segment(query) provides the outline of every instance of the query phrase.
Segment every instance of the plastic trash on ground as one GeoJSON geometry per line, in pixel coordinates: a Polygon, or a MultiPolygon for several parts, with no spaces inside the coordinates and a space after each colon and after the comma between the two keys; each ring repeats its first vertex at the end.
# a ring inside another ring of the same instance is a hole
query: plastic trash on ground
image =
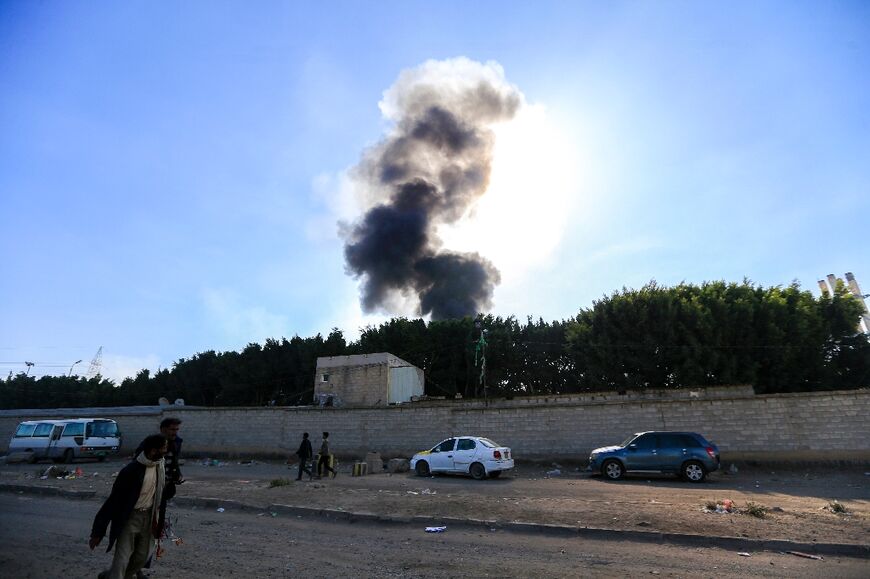
{"type": "Polygon", "coordinates": [[[446,531],[447,527],[445,526],[433,526],[431,527],[427,527],[425,528],[425,532],[430,533],[438,533],[446,531]]]}

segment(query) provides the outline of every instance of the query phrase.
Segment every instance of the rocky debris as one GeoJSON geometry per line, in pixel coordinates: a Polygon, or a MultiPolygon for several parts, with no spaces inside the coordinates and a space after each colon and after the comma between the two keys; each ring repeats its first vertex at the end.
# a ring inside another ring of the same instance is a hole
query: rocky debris
{"type": "Polygon", "coordinates": [[[389,460],[387,466],[388,472],[393,473],[399,473],[408,472],[410,468],[409,460],[404,458],[394,458],[389,460]]]}

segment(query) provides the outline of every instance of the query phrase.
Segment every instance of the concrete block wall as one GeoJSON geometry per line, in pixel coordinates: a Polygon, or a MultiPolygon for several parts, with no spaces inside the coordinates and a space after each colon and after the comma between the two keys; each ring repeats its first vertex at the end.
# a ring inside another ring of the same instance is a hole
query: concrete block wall
{"type": "Polygon", "coordinates": [[[382,406],[387,405],[388,392],[389,370],[387,363],[381,364],[369,364],[353,366],[343,366],[319,369],[315,389],[315,394],[324,393],[338,395],[341,405],[359,407],[382,406]],[[329,373],[328,383],[322,383],[321,378],[321,373],[329,373]]]}
{"type": "MultiPolygon", "coordinates": [[[[316,451],[322,430],[330,431],[331,449],[344,459],[362,459],[369,450],[379,452],[383,457],[406,456],[430,447],[446,437],[467,434],[486,436],[512,448],[517,458],[539,460],[557,459],[584,460],[592,448],[620,442],[631,433],[646,430],[683,430],[700,432],[719,446],[727,460],[835,460],[870,461],[870,390],[755,396],[738,387],[729,398],[721,387],[707,396],[669,398],[663,395],[628,400],[614,393],[565,397],[543,397],[492,402],[487,408],[477,401],[448,401],[377,408],[219,408],[175,407],[158,410],[163,414],[113,415],[111,409],[100,415],[117,419],[125,435],[124,448],[130,451],[147,434],[155,431],[162,416],[175,416],[183,420],[182,431],[186,453],[208,455],[256,455],[287,456],[296,450],[303,431],[309,432],[316,451]]],[[[8,441],[20,419],[5,412],[0,418],[0,434],[8,441]]],[[[74,415],[98,415],[93,411],[74,415]]]]}

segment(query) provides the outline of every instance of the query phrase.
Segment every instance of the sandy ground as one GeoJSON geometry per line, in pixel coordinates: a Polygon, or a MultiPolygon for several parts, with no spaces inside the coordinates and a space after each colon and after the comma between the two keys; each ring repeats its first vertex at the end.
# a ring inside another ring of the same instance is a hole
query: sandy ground
{"type": "MultiPolygon", "coordinates": [[[[869,560],[827,556],[822,562],[769,551],[752,552],[748,558],[719,548],[691,548],[656,544],[527,535],[499,531],[447,529],[444,533],[428,534],[420,526],[330,522],[318,517],[276,516],[257,513],[174,508],[171,512],[176,532],[185,540],[181,546],[168,545],[165,555],[146,573],[153,578],[185,577],[190,578],[235,577],[280,578],[313,577],[579,577],[790,577],[867,577],[869,560]]],[[[86,548],[87,534],[99,501],[6,493],[0,493],[0,576],[7,578],[92,578],[110,563],[111,554],[86,548]]]]}
{"type": "MultiPolygon", "coordinates": [[[[736,475],[714,474],[701,484],[690,484],[671,477],[635,478],[612,482],[564,467],[560,476],[547,477],[553,466],[521,465],[501,479],[479,481],[457,476],[417,477],[409,473],[351,477],[345,467],[337,479],[295,483],[296,470],[277,462],[222,462],[222,466],[204,466],[202,461],[188,459],[182,470],[188,482],[180,487],[179,496],[231,499],[263,507],[274,504],[341,509],[346,511],[394,515],[411,515],[559,524],[583,527],[656,531],[764,539],[784,539],[803,542],[870,544],[870,477],[862,467],[776,470],[742,467],[736,475]],[[763,519],[744,514],[711,514],[703,512],[706,503],[730,499],[742,511],[750,502],[772,509],[763,519]],[[828,507],[835,498],[847,509],[845,515],[832,512],[828,507]],[[289,484],[270,488],[270,480],[288,479],[289,484]]],[[[82,462],[64,468],[81,467],[84,476],[71,480],[41,479],[34,475],[48,467],[50,463],[0,465],[0,482],[95,491],[98,497],[106,496],[113,481],[112,475],[124,464],[120,459],[104,463],[82,462]]]]}

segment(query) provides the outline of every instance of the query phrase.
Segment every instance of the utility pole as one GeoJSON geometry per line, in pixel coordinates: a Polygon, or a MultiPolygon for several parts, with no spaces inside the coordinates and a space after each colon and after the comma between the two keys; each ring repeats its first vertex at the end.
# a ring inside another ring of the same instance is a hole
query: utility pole
{"type": "Polygon", "coordinates": [[[82,362],[81,358],[80,360],[78,360],[71,365],[69,372],[68,377],[72,377],[71,376],[74,366],[82,362]]]}
{"type": "Polygon", "coordinates": [[[478,354],[480,354],[480,363],[481,369],[479,377],[479,385],[482,386],[485,402],[485,406],[488,406],[488,393],[486,381],[486,348],[487,344],[486,339],[488,332],[488,330],[482,328],[483,322],[482,317],[478,317],[475,323],[475,327],[479,329],[480,333],[475,350],[475,366],[478,366],[478,354]]]}

